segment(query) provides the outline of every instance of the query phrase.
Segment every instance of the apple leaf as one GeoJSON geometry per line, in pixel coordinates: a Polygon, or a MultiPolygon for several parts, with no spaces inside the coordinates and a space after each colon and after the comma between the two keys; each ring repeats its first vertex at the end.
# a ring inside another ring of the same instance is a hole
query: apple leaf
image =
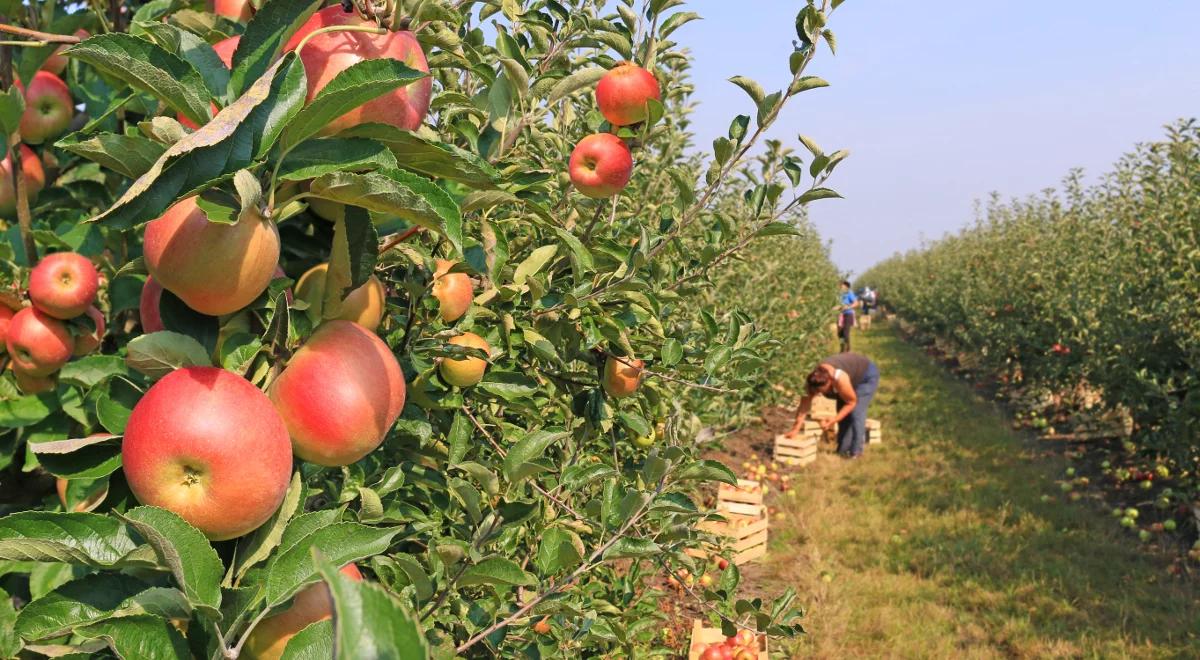
{"type": "Polygon", "coordinates": [[[105,641],[110,649],[120,658],[144,660],[175,660],[192,657],[186,641],[180,632],[168,621],[161,617],[146,615],[138,615],[112,619],[74,630],[75,634],[84,639],[99,639],[105,641]]]}
{"type": "Polygon", "coordinates": [[[321,578],[328,584],[334,607],[334,658],[393,658],[399,660],[422,660],[429,657],[429,649],[417,619],[402,603],[380,586],[371,582],[354,580],[340,573],[340,564],[325,558],[322,553],[314,550],[313,555],[321,578]]]}
{"type": "Polygon", "coordinates": [[[60,409],[60,403],[56,395],[51,391],[43,394],[20,396],[15,398],[0,400],[0,428],[20,428],[38,423],[45,419],[54,412],[60,409]]]}
{"type": "Polygon", "coordinates": [[[503,472],[507,480],[511,482],[519,481],[527,475],[524,466],[535,459],[543,456],[551,444],[571,435],[566,431],[554,429],[555,430],[538,430],[527,435],[510,448],[503,462],[503,472]]]}
{"type": "Polygon", "coordinates": [[[610,560],[624,558],[637,558],[653,556],[662,552],[662,547],[649,539],[628,537],[622,537],[604,552],[604,560],[610,560]]]}
{"type": "Polygon", "coordinates": [[[30,442],[29,449],[38,459],[42,467],[55,476],[68,479],[99,479],[115,472],[122,464],[120,443],[111,442],[119,436],[111,435],[102,435],[94,437],[45,442],[30,442]]]}
{"type": "Polygon", "coordinates": [[[237,559],[232,575],[239,580],[253,566],[267,559],[272,551],[278,546],[289,522],[301,507],[304,484],[298,471],[293,477],[281,505],[269,520],[252,533],[238,541],[237,559]]]}
{"type": "Polygon", "coordinates": [[[477,189],[494,189],[501,175],[492,165],[477,155],[454,145],[424,138],[414,133],[389,125],[374,123],[365,123],[339,133],[339,137],[357,137],[370,139],[386,146],[398,159],[399,167],[435,178],[456,181],[477,189]]]}
{"type": "Polygon", "coordinates": [[[313,562],[312,551],[317,549],[340,567],[361,559],[385,552],[391,544],[391,539],[403,530],[399,528],[376,528],[356,523],[344,522],[322,527],[300,539],[286,549],[282,547],[272,558],[267,567],[268,580],[265,594],[269,605],[275,606],[283,603],[301,588],[318,578],[317,569],[313,562]]]}
{"type": "Polygon", "coordinates": [[[184,595],[175,588],[156,587],[131,576],[115,573],[95,573],[63,584],[44,596],[31,602],[20,611],[16,623],[16,631],[24,639],[32,641],[67,635],[77,627],[89,625],[111,618],[148,613],[171,618],[187,618],[191,612],[184,595]]]}
{"type": "Polygon", "coordinates": [[[169,331],[160,331],[139,336],[130,341],[127,348],[126,362],[129,367],[149,377],[157,379],[179,368],[189,366],[211,366],[211,358],[201,343],[186,335],[169,331]]]}
{"type": "Polygon", "coordinates": [[[0,131],[7,135],[11,135],[17,132],[25,107],[25,100],[21,90],[14,86],[0,93],[0,131]]]}
{"type": "Polygon", "coordinates": [[[115,518],[89,513],[62,513],[39,511],[26,511],[0,518],[0,560],[62,562],[104,568],[132,565],[155,566],[153,552],[134,538],[127,527],[115,518]]]}
{"type": "Polygon", "coordinates": [[[540,538],[536,557],[534,563],[543,575],[553,575],[575,567],[582,561],[582,555],[580,551],[583,543],[576,533],[556,527],[550,527],[544,531],[540,538]]]}
{"type": "Polygon", "coordinates": [[[223,99],[227,91],[230,76],[230,72],[210,44],[191,32],[167,22],[148,22],[140,25],[140,29],[156,43],[168,51],[180,57],[192,65],[200,75],[211,98],[223,99]]]}
{"type": "Polygon", "coordinates": [[[362,60],[337,74],[285,127],[280,144],[284,150],[308,138],[316,135],[332,122],[348,112],[374,99],[428,76],[428,74],[412,69],[398,60],[387,58],[362,60]]]}
{"type": "Polygon", "coordinates": [[[332,620],[326,619],[306,626],[287,641],[280,660],[325,660],[334,657],[334,633],[332,620]]]}
{"type": "Polygon", "coordinates": [[[157,507],[141,506],[118,516],[134,527],[137,531],[154,549],[160,564],[169,570],[193,607],[210,618],[220,618],[221,593],[220,586],[223,573],[222,562],[204,534],[172,512],[157,507]]]}
{"type": "Polygon", "coordinates": [[[257,81],[268,72],[291,37],[324,3],[320,0],[273,0],[263,4],[249,21],[232,58],[232,71],[229,83],[231,97],[240,96],[253,81],[257,81]]]}
{"type": "Polygon", "coordinates": [[[63,54],[87,63],[104,74],[117,79],[136,89],[147,92],[160,99],[173,109],[198,125],[210,120],[210,102],[205,82],[200,74],[190,63],[149,41],[122,33],[109,33],[95,36],[66,49],[63,54]]]}
{"type": "Polygon", "coordinates": [[[342,301],[352,292],[366,283],[373,273],[378,254],[378,234],[367,212],[356,206],[346,206],[343,216],[335,221],[334,233],[329,265],[325,279],[322,312],[325,319],[336,319],[341,311],[342,301]]]}
{"type": "Polygon", "coordinates": [[[113,355],[92,355],[68,363],[58,373],[59,382],[78,386],[87,390],[105,381],[113,376],[127,374],[126,365],[121,357],[113,355]]]}
{"type": "Polygon", "coordinates": [[[371,139],[337,137],[305,140],[287,153],[279,170],[279,180],[302,181],[339,171],[367,171],[380,168],[395,168],[399,165],[396,157],[385,145],[371,139]]]}
{"type": "Polygon", "coordinates": [[[471,566],[465,570],[456,584],[461,587],[487,584],[501,586],[531,586],[538,583],[534,576],[520,568],[518,564],[511,560],[500,556],[491,556],[471,566]]]}

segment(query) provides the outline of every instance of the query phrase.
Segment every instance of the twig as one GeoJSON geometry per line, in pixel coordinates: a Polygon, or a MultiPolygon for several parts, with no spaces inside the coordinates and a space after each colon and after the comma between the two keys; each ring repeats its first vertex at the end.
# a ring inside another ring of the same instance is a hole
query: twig
{"type": "Polygon", "coordinates": [[[0,22],[0,32],[22,36],[44,42],[73,44],[80,43],[83,39],[74,35],[64,35],[48,33],[29,29],[9,24],[5,22],[0,22]]]}
{"type": "Polygon", "coordinates": [[[423,229],[419,226],[415,226],[402,233],[397,237],[390,240],[383,245],[379,250],[379,254],[382,254],[393,248],[406,240],[423,229]]]}

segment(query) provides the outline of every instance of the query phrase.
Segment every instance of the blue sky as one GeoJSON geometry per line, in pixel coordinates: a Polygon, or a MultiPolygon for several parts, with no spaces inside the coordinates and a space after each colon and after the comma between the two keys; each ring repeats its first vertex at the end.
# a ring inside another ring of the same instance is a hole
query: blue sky
{"type": "MultiPolygon", "coordinates": [[[[832,87],[807,92],[786,110],[771,135],[802,150],[795,136],[800,132],[817,140],[827,152],[843,147],[852,151],[830,182],[847,199],[818,201],[809,208],[820,233],[831,241],[834,260],[843,269],[861,272],[877,261],[972,222],[974,203],[994,190],[1006,197],[1023,196],[1056,185],[1071,167],[1082,167],[1094,178],[1136,143],[1160,138],[1163,125],[1183,116],[1200,116],[1200,1],[1130,2],[1110,0],[931,0],[919,3],[890,0],[847,0],[831,19],[840,50],[835,58],[824,51],[808,72],[828,79],[832,87]]],[[[725,79],[740,73],[757,79],[770,91],[784,86],[789,78],[786,61],[794,34],[793,20],[801,0],[696,0],[687,6],[705,17],[672,35],[694,51],[697,143],[707,148],[737,113],[751,113],[748,98],[725,79]]]]}

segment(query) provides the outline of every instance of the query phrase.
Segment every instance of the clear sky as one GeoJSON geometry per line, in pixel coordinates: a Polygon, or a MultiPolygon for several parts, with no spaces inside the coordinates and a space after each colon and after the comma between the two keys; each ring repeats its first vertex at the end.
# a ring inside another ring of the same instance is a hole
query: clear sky
{"type": "MultiPolygon", "coordinates": [[[[918,3],[895,0],[846,0],[830,21],[839,45],[836,58],[824,51],[808,71],[829,81],[832,87],[803,93],[787,110],[770,135],[803,150],[795,136],[803,132],[829,152],[842,147],[852,151],[829,183],[847,199],[815,201],[809,211],[822,235],[831,240],[833,257],[840,268],[860,272],[879,260],[970,223],[975,202],[995,190],[1006,197],[1023,196],[1056,185],[1072,166],[1098,176],[1136,143],[1161,138],[1163,125],[1185,116],[1200,116],[1200,0],[1119,1],[1113,0],[930,0],[918,3]]],[[[783,87],[790,78],[785,61],[795,35],[793,18],[802,0],[696,0],[687,6],[706,18],[687,25],[672,36],[694,51],[697,143],[707,148],[737,113],[751,114],[749,98],[725,79],[740,73],[759,80],[769,92],[783,87]]]]}

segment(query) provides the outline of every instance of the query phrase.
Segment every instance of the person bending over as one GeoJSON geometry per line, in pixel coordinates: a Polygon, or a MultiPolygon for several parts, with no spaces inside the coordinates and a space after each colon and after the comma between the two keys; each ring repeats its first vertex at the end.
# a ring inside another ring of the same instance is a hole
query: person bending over
{"type": "Polygon", "coordinates": [[[835,417],[820,421],[822,430],[828,430],[834,423],[838,423],[838,453],[846,458],[856,458],[862,455],[866,442],[866,422],[868,409],[880,383],[880,373],[875,363],[862,354],[846,352],[830,356],[822,360],[806,379],[806,395],[802,399],[796,413],[795,423],[787,435],[794,437],[800,432],[811,408],[813,398],[818,395],[828,396],[837,400],[838,408],[835,417]]]}

